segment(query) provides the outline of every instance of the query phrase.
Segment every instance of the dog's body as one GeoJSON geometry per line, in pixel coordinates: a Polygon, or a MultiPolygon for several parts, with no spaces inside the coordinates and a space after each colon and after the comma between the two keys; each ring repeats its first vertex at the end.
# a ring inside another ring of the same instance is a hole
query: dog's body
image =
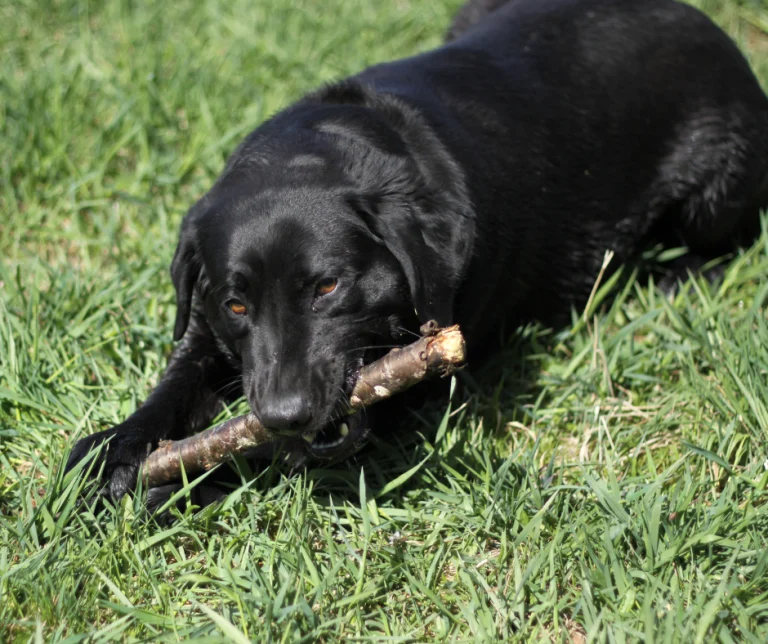
{"type": "Polygon", "coordinates": [[[688,245],[694,257],[713,259],[752,239],[759,229],[759,209],[768,205],[768,101],[735,45],[700,12],[670,0],[475,0],[460,12],[444,47],[406,60],[379,65],[306,97],[259,127],[236,151],[215,186],[186,216],[172,270],[179,303],[175,337],[181,339],[162,381],[141,408],[122,425],[79,441],[69,459],[70,468],[95,445],[110,437],[103,474],[113,495],[119,496],[134,484],[138,467],[149,446],[205,427],[224,401],[245,395],[265,425],[284,435],[316,435],[317,456],[340,454],[333,422],[360,365],[378,355],[369,348],[405,343],[423,320],[462,324],[472,357],[493,344],[503,321],[551,320],[587,298],[607,249],[616,252],[615,264],[630,259],[651,242],[688,245]]]}

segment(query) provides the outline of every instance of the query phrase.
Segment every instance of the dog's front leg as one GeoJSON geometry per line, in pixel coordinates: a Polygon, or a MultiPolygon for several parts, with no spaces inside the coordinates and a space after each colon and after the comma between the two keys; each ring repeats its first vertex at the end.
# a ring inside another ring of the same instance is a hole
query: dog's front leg
{"type": "Polygon", "coordinates": [[[142,405],[124,422],[114,427],[80,439],[72,449],[65,468],[70,469],[94,449],[101,447],[91,471],[95,474],[101,471],[102,492],[117,500],[135,486],[139,467],[148,454],[164,439],[177,439],[206,427],[222,407],[222,403],[234,400],[243,395],[239,371],[228,364],[217,347],[212,334],[202,317],[193,315],[187,331],[171,355],[167,369],[158,385],[142,405]]]}

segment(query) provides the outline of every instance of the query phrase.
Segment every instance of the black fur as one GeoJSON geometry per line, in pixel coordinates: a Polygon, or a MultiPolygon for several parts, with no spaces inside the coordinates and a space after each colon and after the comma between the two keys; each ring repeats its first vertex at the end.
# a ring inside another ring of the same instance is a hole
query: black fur
{"type": "Polygon", "coordinates": [[[375,66],[354,77],[311,94],[263,124],[236,150],[218,181],[185,218],[171,272],[179,301],[174,337],[181,340],[158,387],[139,410],[119,426],[79,441],[70,456],[69,467],[109,436],[103,477],[111,494],[118,497],[134,484],[140,460],[162,439],[178,438],[207,424],[223,403],[245,394],[255,414],[281,434],[318,431],[328,437],[358,367],[391,345],[407,343],[424,320],[461,324],[469,343],[470,361],[491,345],[504,321],[513,324],[534,318],[551,321],[587,299],[606,250],[614,250],[617,264],[630,259],[650,243],[686,244],[697,258],[714,258],[753,238],[759,227],[759,209],[768,204],[768,101],[736,46],[698,10],[669,0],[475,0],[460,12],[443,48],[404,60],[375,66]],[[226,306],[236,300],[246,306],[246,315],[235,315],[226,306]]]}

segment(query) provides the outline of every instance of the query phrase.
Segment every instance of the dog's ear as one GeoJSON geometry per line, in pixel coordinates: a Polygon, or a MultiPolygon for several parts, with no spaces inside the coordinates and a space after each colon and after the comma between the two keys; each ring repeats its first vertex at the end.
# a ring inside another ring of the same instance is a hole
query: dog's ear
{"type": "Polygon", "coordinates": [[[384,243],[400,264],[407,279],[416,313],[421,323],[432,320],[443,326],[454,323],[454,303],[469,266],[475,234],[475,214],[467,188],[464,171],[430,125],[415,108],[389,95],[381,94],[352,82],[325,89],[316,97],[318,101],[346,105],[345,112],[336,107],[337,118],[330,122],[321,121],[315,128],[334,137],[347,174],[354,186],[347,194],[347,202],[359,215],[374,236],[384,243]]]}
{"type": "Polygon", "coordinates": [[[193,216],[195,209],[193,208],[182,223],[179,240],[171,266],[171,276],[176,292],[177,311],[175,321],[173,338],[175,342],[181,339],[185,332],[189,323],[193,293],[202,265],[201,259],[196,242],[196,230],[193,224],[193,216]]]}
{"type": "Polygon", "coordinates": [[[358,195],[348,196],[348,202],[366,224],[371,233],[381,241],[398,261],[408,282],[411,297],[417,316],[421,323],[434,319],[440,326],[447,326],[454,323],[454,303],[469,260],[472,236],[466,220],[456,213],[438,212],[426,212],[419,205],[394,195],[384,196],[378,194],[358,195]]]}

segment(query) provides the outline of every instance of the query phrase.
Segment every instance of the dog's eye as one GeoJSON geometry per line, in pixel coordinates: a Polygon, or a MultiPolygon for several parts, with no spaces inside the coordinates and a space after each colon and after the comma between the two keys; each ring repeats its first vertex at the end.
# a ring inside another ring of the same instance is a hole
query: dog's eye
{"type": "Polygon", "coordinates": [[[326,278],[318,282],[316,289],[316,293],[318,297],[328,295],[334,292],[338,285],[338,280],[335,278],[326,278]]]}
{"type": "Polygon", "coordinates": [[[234,314],[239,315],[245,315],[246,311],[246,306],[238,300],[232,300],[227,301],[227,306],[234,314]]]}

